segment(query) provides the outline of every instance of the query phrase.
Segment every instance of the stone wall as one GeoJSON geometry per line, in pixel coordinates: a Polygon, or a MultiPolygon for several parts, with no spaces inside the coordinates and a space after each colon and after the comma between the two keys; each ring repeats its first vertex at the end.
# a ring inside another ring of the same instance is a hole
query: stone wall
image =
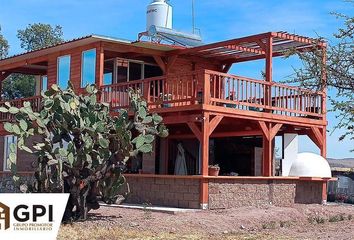
{"type": "Polygon", "coordinates": [[[246,206],[255,206],[255,207],[272,204],[278,206],[290,206],[296,203],[318,203],[318,204],[322,203],[322,181],[288,180],[271,180],[249,179],[245,180],[239,179],[209,179],[209,209],[215,209],[234,208],[246,206]]]}
{"type": "Polygon", "coordinates": [[[141,175],[132,176],[126,176],[130,189],[130,193],[125,202],[127,203],[142,204],[149,204],[161,206],[175,207],[186,208],[193,208],[198,209],[200,206],[199,202],[200,196],[200,178],[173,178],[169,177],[141,175]]]}
{"type": "MultiPolygon", "coordinates": [[[[1,173],[0,176],[0,193],[14,193],[19,192],[19,189],[15,187],[13,183],[12,176],[10,173],[1,173]]],[[[34,178],[33,174],[26,174],[20,176],[20,182],[26,183],[25,182],[33,183],[34,179],[34,178]]]]}
{"type": "MultiPolygon", "coordinates": [[[[17,170],[20,172],[29,172],[34,170],[32,166],[32,162],[36,161],[38,157],[34,154],[29,153],[25,151],[21,150],[18,149],[17,154],[17,170]]],[[[0,172],[4,170],[4,160],[5,162],[4,155],[4,136],[0,136],[0,172]]],[[[33,136],[28,139],[27,139],[26,143],[28,146],[32,146],[34,142],[36,142],[40,141],[41,137],[42,136],[33,136]]],[[[32,147],[30,148],[34,150],[32,147]]]]}

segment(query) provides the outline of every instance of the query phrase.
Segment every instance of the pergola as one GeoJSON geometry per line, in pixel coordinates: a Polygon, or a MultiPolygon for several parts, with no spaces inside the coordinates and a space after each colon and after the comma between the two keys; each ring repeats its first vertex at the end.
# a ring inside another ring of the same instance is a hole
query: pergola
{"type": "Polygon", "coordinates": [[[326,43],[318,39],[310,38],[284,32],[270,32],[240,38],[189,48],[174,50],[169,52],[168,55],[193,56],[203,58],[207,60],[217,60],[225,64],[223,69],[226,73],[233,63],[243,62],[261,59],[266,59],[266,80],[271,82],[272,57],[284,56],[289,50],[306,51],[310,51],[316,49],[323,49],[325,52],[326,43]]]}

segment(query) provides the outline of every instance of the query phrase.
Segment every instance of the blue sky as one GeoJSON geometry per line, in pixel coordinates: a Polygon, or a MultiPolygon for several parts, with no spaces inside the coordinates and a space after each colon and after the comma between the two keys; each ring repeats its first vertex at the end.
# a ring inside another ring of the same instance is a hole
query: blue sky
{"type": "MultiPolygon", "coordinates": [[[[305,1],[293,0],[271,0],[267,1],[257,0],[195,0],[196,6],[196,26],[201,29],[202,36],[205,42],[213,42],[262,32],[275,31],[284,31],[314,37],[318,34],[330,38],[335,30],[342,24],[332,16],[330,12],[335,11],[349,14],[354,12],[353,5],[346,3],[342,0],[309,0],[305,1]]],[[[1,11],[0,18],[0,23],[3,33],[10,43],[11,47],[10,54],[21,53],[20,45],[16,37],[17,30],[25,28],[27,24],[38,22],[63,25],[65,39],[69,39],[87,35],[92,33],[134,40],[137,38],[137,33],[145,30],[145,13],[146,7],[150,0],[131,0],[127,1],[119,0],[62,0],[58,1],[38,0],[0,0],[1,11]]],[[[184,31],[191,31],[191,0],[172,0],[174,15],[174,28],[184,31]]],[[[335,131],[334,134],[328,136],[328,156],[337,158],[354,157],[354,154],[348,151],[354,147],[353,141],[337,142],[342,131],[335,131]]],[[[292,73],[292,66],[299,66],[295,59],[285,60],[277,58],[274,62],[274,80],[281,80],[288,76],[292,73]]],[[[246,76],[258,78],[263,67],[263,61],[257,61],[250,64],[241,64],[232,68],[231,72],[246,76]]],[[[313,143],[306,138],[301,138],[300,145],[300,151],[318,152],[313,143]]],[[[329,130],[333,129],[336,122],[334,113],[328,113],[329,130]]]]}

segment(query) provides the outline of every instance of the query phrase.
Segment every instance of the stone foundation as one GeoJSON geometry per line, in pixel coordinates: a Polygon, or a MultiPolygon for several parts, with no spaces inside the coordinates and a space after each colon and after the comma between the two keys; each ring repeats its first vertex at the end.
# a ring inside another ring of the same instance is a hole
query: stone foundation
{"type": "Polygon", "coordinates": [[[199,200],[200,198],[200,178],[188,178],[168,176],[163,177],[154,175],[137,175],[135,176],[126,176],[127,181],[130,189],[130,193],[125,202],[127,203],[142,204],[149,204],[161,206],[185,208],[193,208],[197,209],[200,208],[199,200]]]}
{"type": "MultiPolygon", "coordinates": [[[[14,184],[11,173],[0,173],[0,193],[14,193],[19,192],[19,189],[14,186],[14,184]]],[[[34,177],[33,174],[23,174],[21,175],[20,176],[20,181],[23,182],[28,182],[32,183],[34,181],[34,177]]]]}
{"type": "Polygon", "coordinates": [[[322,204],[322,189],[323,181],[314,181],[296,180],[292,179],[286,180],[282,179],[276,180],[275,179],[269,180],[251,179],[243,180],[239,178],[233,179],[216,179],[209,179],[209,209],[221,209],[234,208],[248,206],[254,206],[256,207],[271,204],[277,206],[290,206],[296,203],[310,204],[315,203],[322,204]]]}

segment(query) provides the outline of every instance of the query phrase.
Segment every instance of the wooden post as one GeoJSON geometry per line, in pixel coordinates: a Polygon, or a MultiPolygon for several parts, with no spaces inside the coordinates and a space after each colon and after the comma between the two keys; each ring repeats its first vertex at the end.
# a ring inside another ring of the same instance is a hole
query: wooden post
{"type": "Polygon", "coordinates": [[[324,126],[321,131],[322,131],[322,139],[323,137],[322,145],[320,149],[321,155],[322,157],[326,158],[327,154],[327,138],[326,134],[327,130],[326,131],[326,126],[324,126]]]}
{"type": "MultiPolygon", "coordinates": [[[[272,36],[269,36],[266,41],[266,57],[265,76],[266,74],[265,79],[267,83],[271,83],[272,81],[272,67],[273,47],[273,40],[272,36]]],[[[265,104],[266,107],[271,107],[272,105],[271,99],[272,101],[271,94],[271,85],[266,85],[265,88],[264,96],[265,104]]],[[[270,110],[269,110],[265,112],[270,112],[270,110]]]]}
{"type": "Polygon", "coordinates": [[[96,65],[96,84],[99,89],[104,83],[104,49],[101,43],[97,48],[96,65]]]}
{"type": "Polygon", "coordinates": [[[210,133],[209,126],[209,113],[204,113],[203,115],[203,119],[201,133],[201,157],[202,161],[201,168],[201,172],[202,176],[208,176],[208,172],[209,156],[209,131],[210,133]]]}
{"type": "Polygon", "coordinates": [[[210,104],[210,80],[209,76],[210,76],[205,70],[202,75],[201,81],[202,79],[203,83],[203,104],[208,105],[210,104]]]}
{"type": "Polygon", "coordinates": [[[203,178],[201,179],[200,186],[200,203],[201,209],[207,209],[208,207],[208,179],[204,178],[204,177],[208,176],[209,156],[209,132],[210,134],[209,125],[209,113],[203,113],[203,119],[201,133],[201,137],[200,141],[201,145],[201,174],[203,178]]]}
{"type": "Polygon", "coordinates": [[[266,67],[265,71],[266,75],[266,81],[268,82],[272,82],[272,64],[273,46],[273,40],[272,36],[271,36],[267,38],[266,47],[266,67]]]}
{"type": "Polygon", "coordinates": [[[266,123],[267,130],[268,131],[263,133],[263,163],[262,165],[263,173],[262,175],[267,177],[272,176],[273,149],[272,148],[272,140],[270,136],[270,128],[271,123],[266,123]]]}
{"type": "MultiPolygon", "coordinates": [[[[321,78],[322,76],[322,83],[323,87],[322,89],[323,93],[322,100],[322,107],[321,105],[322,111],[323,121],[327,124],[326,116],[327,92],[327,59],[326,46],[322,48],[322,73],[321,78]]],[[[327,143],[326,126],[324,126],[322,130],[322,136],[323,140],[321,148],[321,156],[325,158],[326,158],[327,153],[326,146],[327,148],[327,143]]]]}
{"type": "Polygon", "coordinates": [[[323,181],[322,184],[322,204],[326,204],[327,202],[327,187],[328,181],[323,181]]]}

